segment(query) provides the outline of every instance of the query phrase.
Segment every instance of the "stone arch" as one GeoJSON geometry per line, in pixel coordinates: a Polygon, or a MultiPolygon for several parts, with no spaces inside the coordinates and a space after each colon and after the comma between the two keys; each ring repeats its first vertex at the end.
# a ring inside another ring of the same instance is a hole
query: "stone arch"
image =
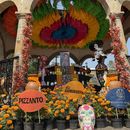
{"type": "Polygon", "coordinates": [[[18,0],[1,0],[0,3],[0,13],[4,11],[4,10],[10,6],[15,4],[15,5],[17,8],[18,10],[19,4],[18,0]]]}
{"type": "MultiPolygon", "coordinates": [[[[35,8],[37,4],[40,0],[32,0],[31,8],[30,9],[31,11],[35,8]]],[[[46,0],[42,0],[44,1],[46,0]]]]}
{"type": "Polygon", "coordinates": [[[79,62],[80,64],[84,64],[82,63],[88,58],[92,58],[94,56],[92,55],[86,55],[82,57],[79,62]]]}
{"type": "Polygon", "coordinates": [[[122,3],[122,5],[126,7],[129,11],[130,9],[130,0],[123,0],[122,3]]]}
{"type": "Polygon", "coordinates": [[[4,59],[5,57],[5,45],[3,37],[1,33],[0,34],[0,60],[4,59]]]}

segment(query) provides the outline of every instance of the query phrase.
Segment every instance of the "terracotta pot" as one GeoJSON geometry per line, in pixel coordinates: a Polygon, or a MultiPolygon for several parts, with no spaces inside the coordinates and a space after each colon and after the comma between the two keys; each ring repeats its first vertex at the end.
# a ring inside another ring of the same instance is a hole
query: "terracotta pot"
{"type": "Polygon", "coordinates": [[[111,90],[115,88],[121,88],[122,86],[120,81],[112,81],[111,80],[109,89],[111,90]]]}
{"type": "Polygon", "coordinates": [[[39,88],[36,82],[32,81],[28,82],[25,88],[27,90],[38,90],[39,88]]]}

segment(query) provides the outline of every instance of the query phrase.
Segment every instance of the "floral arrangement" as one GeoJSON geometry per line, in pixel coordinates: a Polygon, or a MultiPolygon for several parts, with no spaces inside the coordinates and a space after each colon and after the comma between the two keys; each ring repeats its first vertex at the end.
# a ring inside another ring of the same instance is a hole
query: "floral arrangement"
{"type": "Polygon", "coordinates": [[[14,129],[13,122],[14,119],[16,119],[16,112],[19,108],[16,106],[11,106],[11,107],[7,105],[3,105],[1,109],[0,110],[0,129],[3,130],[7,130],[14,129]]]}
{"type": "Polygon", "coordinates": [[[64,119],[69,120],[71,118],[77,118],[78,102],[78,100],[76,99],[68,99],[65,95],[64,97],[64,92],[62,92],[60,88],[58,88],[53,91],[49,90],[51,89],[43,90],[45,95],[46,95],[47,99],[48,113],[47,117],[52,118],[60,119],[64,119]]]}
{"type": "Polygon", "coordinates": [[[57,1],[54,1],[53,6],[53,8],[49,0],[48,2],[42,4],[37,8],[33,11],[33,16],[34,20],[33,24],[32,37],[34,45],[38,45],[41,47],[60,47],[81,48],[87,47],[92,41],[97,40],[103,39],[106,34],[107,33],[109,28],[109,23],[107,19],[106,21],[106,15],[104,10],[101,5],[97,2],[94,3],[90,0],[82,0],[82,2],[74,0],[73,1],[73,6],[70,2],[70,0],[61,0],[63,6],[64,6],[65,10],[60,13],[57,9],[57,1]],[[61,34],[65,33],[64,34],[64,35],[61,34]]]}
{"type": "Polygon", "coordinates": [[[84,95],[82,95],[83,101],[82,105],[83,104],[87,104],[91,105],[94,109],[96,117],[99,118],[104,117],[110,115],[112,115],[112,107],[110,105],[110,101],[106,100],[105,96],[102,95],[101,97],[100,95],[96,93],[95,89],[91,86],[87,88],[86,88],[84,92],[84,95]]]}
{"type": "Polygon", "coordinates": [[[128,73],[129,67],[129,66],[126,62],[125,58],[126,58],[124,54],[123,56],[123,49],[122,44],[120,40],[120,30],[118,26],[116,24],[116,16],[115,16],[111,14],[110,17],[111,21],[110,34],[111,38],[112,36],[112,45],[113,49],[112,53],[114,54],[115,58],[115,63],[117,70],[119,74],[119,80],[121,81],[122,85],[122,87],[124,87],[128,89],[130,89],[128,78],[130,75],[129,71],[128,73]]]}
{"type": "Polygon", "coordinates": [[[24,29],[23,28],[23,33],[24,37],[23,42],[22,59],[22,65],[21,67],[18,63],[16,66],[16,70],[14,74],[14,92],[18,90],[21,85],[22,87],[25,86],[25,83],[28,71],[28,67],[29,55],[30,57],[29,52],[30,50],[32,45],[31,38],[32,32],[32,28],[31,21],[32,17],[30,15],[26,15],[26,25],[24,29]]]}

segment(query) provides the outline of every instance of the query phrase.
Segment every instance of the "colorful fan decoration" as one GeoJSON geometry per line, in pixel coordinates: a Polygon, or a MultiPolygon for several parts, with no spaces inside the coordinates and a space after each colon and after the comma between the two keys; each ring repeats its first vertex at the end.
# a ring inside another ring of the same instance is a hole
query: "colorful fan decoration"
{"type": "MultiPolygon", "coordinates": [[[[94,41],[97,40],[102,40],[106,35],[109,29],[109,22],[106,18],[106,15],[104,10],[99,2],[94,2],[91,0],[82,0],[82,2],[79,1],[81,0],[71,0],[71,4],[69,0],[61,0],[63,6],[65,10],[61,10],[57,9],[57,4],[58,0],[51,0],[47,2],[45,1],[47,0],[39,0],[39,1],[36,7],[32,13],[33,15],[33,23],[32,36],[33,44],[42,47],[58,47],[79,48],[85,48],[94,41]],[[52,6],[51,2],[54,1],[54,2],[52,6]]],[[[4,13],[2,17],[3,21],[3,24],[8,33],[15,37],[16,36],[17,28],[17,22],[18,22],[15,14],[16,8],[16,6],[10,6],[4,13]]]]}
{"type": "Polygon", "coordinates": [[[53,6],[53,8],[50,2],[41,4],[41,6],[40,6],[33,11],[33,18],[34,18],[32,34],[32,39],[34,44],[43,47],[60,47],[79,48],[83,48],[87,47],[90,43],[96,40],[100,40],[104,38],[109,29],[109,22],[106,18],[106,15],[104,10],[100,4],[101,3],[95,2],[90,1],[92,0],[82,0],[82,2],[81,2],[77,0],[72,0],[73,4],[70,3],[70,0],[61,0],[63,6],[64,6],[65,10],[59,10],[55,7],[57,7],[57,1],[54,1],[53,6]]]}

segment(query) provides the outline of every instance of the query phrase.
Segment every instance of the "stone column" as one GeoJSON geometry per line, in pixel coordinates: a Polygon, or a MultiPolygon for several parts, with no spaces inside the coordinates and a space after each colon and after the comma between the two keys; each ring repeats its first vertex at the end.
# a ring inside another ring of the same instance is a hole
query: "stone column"
{"type": "Polygon", "coordinates": [[[14,74],[16,73],[15,69],[16,71],[16,65],[19,65],[20,69],[21,68],[23,64],[22,61],[22,53],[24,45],[23,41],[24,37],[23,31],[25,26],[26,26],[26,15],[30,13],[26,13],[16,12],[16,14],[18,18],[18,26],[16,39],[15,48],[14,57],[19,56],[19,60],[17,61],[18,60],[14,60],[13,71],[13,79],[12,88],[14,88],[15,79],[14,78],[14,74]]]}
{"type": "Polygon", "coordinates": [[[120,29],[120,39],[122,43],[122,46],[124,50],[123,50],[126,55],[128,52],[127,46],[126,45],[126,41],[123,28],[121,20],[121,16],[125,13],[123,12],[119,12],[121,13],[112,13],[115,15],[116,19],[115,20],[117,27],[121,28],[120,29]]]}
{"type": "Polygon", "coordinates": [[[22,65],[22,55],[23,45],[23,41],[24,35],[23,34],[23,30],[26,25],[26,20],[25,16],[28,15],[26,13],[22,13],[16,12],[16,14],[18,18],[18,25],[17,34],[15,48],[14,56],[19,56],[19,64],[22,65]]]}

